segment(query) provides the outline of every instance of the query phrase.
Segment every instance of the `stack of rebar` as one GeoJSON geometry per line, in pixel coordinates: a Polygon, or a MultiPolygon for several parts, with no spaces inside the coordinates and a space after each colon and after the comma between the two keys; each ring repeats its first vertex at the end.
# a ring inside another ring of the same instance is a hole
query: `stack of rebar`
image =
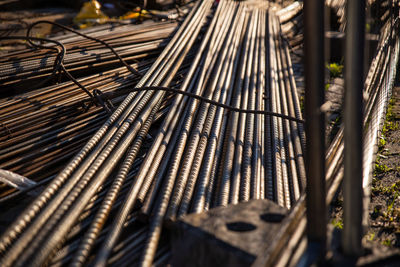
{"type": "MultiPolygon", "coordinates": [[[[158,138],[163,138],[162,143],[169,146],[161,150],[154,145],[143,162],[152,162],[152,169],[144,168],[139,173],[138,177],[146,177],[138,196],[143,205],[142,212],[150,216],[150,231],[142,263],[148,266],[153,258],[163,219],[173,220],[192,212],[199,212],[217,206],[252,199],[269,198],[288,208],[295,202],[304,186],[305,182],[304,164],[302,156],[303,131],[301,123],[290,121],[274,116],[265,116],[233,112],[205,103],[183,98],[184,107],[172,114],[172,108],[165,122],[173,125],[172,138],[168,136],[167,124],[158,138]],[[179,116],[178,123],[172,120],[179,116]]],[[[246,110],[264,110],[299,118],[301,117],[293,75],[290,70],[290,60],[287,47],[280,35],[279,23],[276,17],[262,8],[253,8],[251,4],[240,4],[228,1],[221,2],[215,15],[215,30],[210,25],[207,37],[203,39],[203,46],[207,48],[199,58],[199,67],[192,65],[195,76],[191,79],[194,83],[195,92],[216,101],[246,110]]]]}
{"type": "Polygon", "coordinates": [[[291,48],[294,50],[301,50],[303,42],[303,6],[302,2],[296,1],[290,5],[285,8],[279,10],[276,14],[279,18],[281,25],[283,35],[287,38],[291,48]]]}
{"type": "MultiPolygon", "coordinates": [[[[5,169],[27,177],[37,182],[50,177],[58,172],[73,155],[77,153],[80,149],[95,132],[106,120],[109,114],[99,105],[93,105],[84,92],[71,82],[67,82],[58,85],[44,88],[34,92],[3,99],[0,117],[2,122],[0,135],[0,169],[5,169]]],[[[79,80],[91,92],[96,89],[106,93],[114,92],[109,99],[117,107],[127,94],[127,89],[138,83],[138,77],[121,68],[98,75],[94,75],[79,80]]],[[[0,185],[0,196],[4,197],[16,190],[5,185],[0,185]]],[[[157,119],[167,111],[170,96],[164,101],[160,110],[157,115],[157,119]]],[[[135,64],[142,73],[149,68],[151,61],[145,61],[140,64],[135,64]]],[[[173,83],[175,87],[178,80],[173,83]]]]}
{"type": "Polygon", "coordinates": [[[303,56],[303,38],[304,40],[303,32],[304,28],[303,23],[303,6],[302,2],[296,1],[288,6],[276,12],[276,14],[279,18],[281,24],[281,28],[285,41],[287,41],[290,51],[290,55],[292,63],[292,67],[296,85],[300,100],[304,99],[304,79],[303,56]]]}
{"type": "MultiPolygon", "coordinates": [[[[17,266],[24,265],[38,266],[47,263],[65,241],[68,234],[90,204],[100,187],[104,184],[115,168],[115,179],[108,189],[107,194],[89,228],[90,235],[84,238],[84,245],[73,262],[78,265],[83,264],[82,251],[86,251],[101,227],[104,215],[109,213],[112,204],[137,157],[143,142],[160,108],[166,93],[162,91],[142,91],[130,93],[121,104],[89,141],[64,169],[53,180],[48,186],[27,208],[15,221],[2,236],[0,242],[0,250],[2,254],[1,265],[6,266],[13,265],[17,266]]],[[[152,86],[169,86],[195,41],[213,5],[212,1],[198,2],[163,52],[135,87],[152,86]]],[[[94,263],[105,264],[108,257],[108,253],[98,253],[94,263]]],[[[101,247],[110,253],[115,244],[107,238],[101,247]]],[[[139,185],[140,181],[135,181],[134,185],[139,185]]],[[[182,89],[188,86],[184,83],[182,89]]]]}
{"type": "MultiPolygon", "coordinates": [[[[377,49],[373,60],[368,71],[365,81],[363,94],[366,97],[364,102],[363,129],[363,188],[364,194],[363,203],[364,209],[363,220],[363,224],[367,225],[372,180],[374,167],[375,167],[380,130],[383,126],[387,106],[389,102],[398,67],[400,48],[400,41],[397,35],[399,24],[395,22],[399,19],[394,18],[394,21],[388,21],[382,29],[377,49]]],[[[304,195],[293,209],[288,220],[266,254],[270,253],[276,256],[257,262],[261,265],[270,265],[289,266],[297,264],[307,247],[306,226],[306,216],[305,212],[306,206],[304,195]]],[[[334,198],[342,182],[344,171],[343,161],[344,151],[343,125],[328,148],[326,155],[326,175],[327,189],[326,204],[329,205],[334,198]]]]}
{"type": "MultiPolygon", "coordinates": [[[[30,91],[14,95],[0,99],[0,169],[5,169],[27,177],[37,182],[56,174],[65,164],[87,141],[105,121],[108,115],[100,105],[93,105],[85,92],[72,82],[68,81],[58,84],[30,91]]],[[[87,90],[93,94],[94,90],[99,90],[103,93],[115,93],[109,100],[117,107],[127,94],[128,90],[137,84],[139,78],[124,67],[112,68],[112,64],[105,67],[112,69],[77,79],[87,90]]],[[[166,21],[164,27],[158,23],[147,23],[145,27],[141,25],[120,26],[119,34],[113,36],[113,31],[105,26],[94,27],[93,29],[81,31],[86,34],[104,35],[114,43],[125,44],[127,36],[139,37],[141,32],[147,36],[154,36],[144,42],[150,42],[152,38],[157,38],[157,42],[166,43],[176,24],[166,21]],[[164,33],[160,34],[160,27],[164,29],[164,33]],[[103,32],[111,33],[111,38],[103,32]]],[[[144,48],[133,53],[141,60],[131,65],[144,75],[161,51],[159,44],[151,48],[144,48]]],[[[0,188],[0,199],[15,190],[1,183],[0,188]]],[[[70,45],[82,38],[74,38],[74,33],[59,38],[67,41],[70,45]]],[[[44,51],[29,51],[23,50],[12,54],[27,55],[42,54],[44,51]]],[[[79,49],[83,51],[99,44],[87,42],[79,49]]],[[[143,40],[132,38],[132,42],[144,45],[143,40]]],[[[131,53],[131,49],[123,46],[127,54],[131,53]]],[[[161,111],[165,112],[167,107],[164,102],[161,111]]],[[[36,79],[38,75],[27,76],[36,79]]],[[[73,64],[80,64],[79,60],[73,64]]],[[[13,61],[12,56],[8,61],[13,61]]],[[[80,76],[77,71],[75,76],[80,76]]],[[[122,55],[126,60],[130,59],[122,55]]],[[[184,70],[181,68],[180,73],[184,70]]]]}
{"type": "MultiPolygon", "coordinates": [[[[169,37],[177,27],[177,23],[170,21],[155,22],[153,21],[147,21],[142,24],[132,25],[99,26],[80,31],[81,32],[104,41],[111,45],[120,56],[130,63],[157,55],[165,46],[169,37]]],[[[54,51],[45,49],[24,49],[24,50],[7,53],[0,57],[1,70],[0,75],[0,81],[2,85],[1,93],[10,95],[14,93],[16,89],[23,92],[30,90],[36,85],[43,86],[42,81],[48,77],[54,70],[54,65],[57,55],[54,51]]],[[[85,38],[72,33],[52,37],[51,39],[59,42],[64,45],[66,52],[63,62],[66,68],[76,77],[81,77],[107,70],[120,66],[119,60],[115,56],[109,49],[100,43],[85,38]]],[[[43,45],[54,45],[49,43],[43,45]]],[[[56,76],[53,80],[57,80],[56,76]]]]}
{"type": "MultiPolygon", "coordinates": [[[[145,266],[164,263],[168,260],[169,250],[166,236],[160,234],[164,220],[174,220],[193,212],[198,213],[216,206],[232,204],[253,199],[270,199],[289,209],[298,199],[305,186],[305,175],[303,154],[304,136],[300,110],[287,43],[283,41],[278,18],[269,10],[265,2],[220,1],[214,11],[212,0],[199,1],[161,54],[136,85],[137,91],[130,93],[101,127],[93,136],[67,165],[14,221],[0,237],[0,265],[8,266],[66,265],[81,266],[87,264],[98,266],[139,264],[145,266]],[[154,122],[171,84],[183,62],[191,52],[190,66],[179,89],[199,97],[177,94],[169,103],[167,115],[157,126],[154,122]],[[151,147],[142,147],[151,126],[157,131],[148,142],[151,147]],[[202,44],[193,46],[199,38],[202,44]]],[[[90,116],[75,126],[74,121],[64,126],[83,133],[94,119],[90,116]]],[[[82,81],[95,87],[103,83],[94,76],[82,81]]],[[[109,71],[103,79],[113,79],[113,74],[109,71]]],[[[24,145],[34,146],[35,141],[24,145]]]]}

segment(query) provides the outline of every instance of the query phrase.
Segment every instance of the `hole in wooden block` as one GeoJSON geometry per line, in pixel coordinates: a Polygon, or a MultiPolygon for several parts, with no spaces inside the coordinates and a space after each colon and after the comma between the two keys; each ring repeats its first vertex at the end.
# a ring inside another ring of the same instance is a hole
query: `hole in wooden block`
{"type": "Polygon", "coordinates": [[[281,214],[277,213],[267,213],[260,215],[261,220],[265,221],[266,222],[273,223],[277,223],[281,222],[284,218],[285,216],[281,214]]]}
{"type": "Polygon", "coordinates": [[[229,230],[237,232],[246,232],[255,230],[257,228],[255,225],[248,223],[240,221],[238,222],[227,223],[226,225],[229,230]]]}

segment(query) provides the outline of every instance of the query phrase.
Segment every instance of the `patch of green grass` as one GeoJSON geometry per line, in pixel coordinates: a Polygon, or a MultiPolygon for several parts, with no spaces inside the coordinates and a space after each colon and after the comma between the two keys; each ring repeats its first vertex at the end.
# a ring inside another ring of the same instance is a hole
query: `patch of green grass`
{"type": "Polygon", "coordinates": [[[391,200],[387,207],[387,210],[383,213],[383,217],[388,220],[391,221],[393,220],[393,216],[392,218],[393,212],[393,208],[395,200],[394,198],[392,201],[391,200]]]}
{"type": "Polygon", "coordinates": [[[391,131],[397,130],[399,128],[399,124],[397,122],[393,121],[386,121],[384,125],[384,131],[387,132],[390,130],[391,131]]]}
{"type": "MultiPolygon", "coordinates": [[[[385,120],[384,124],[382,129],[380,138],[378,142],[378,151],[382,151],[387,143],[386,138],[388,131],[391,131],[399,129],[399,125],[396,121],[396,117],[394,113],[393,112],[393,107],[395,103],[393,97],[389,102],[387,109],[385,120]]],[[[377,160],[377,164],[379,162],[378,158],[377,160]]],[[[378,171],[379,173],[379,168],[378,171]]]]}
{"type": "Polygon", "coordinates": [[[390,186],[381,186],[379,187],[380,193],[384,194],[389,195],[389,199],[387,200],[387,204],[386,211],[384,211],[378,210],[376,213],[374,209],[373,215],[382,215],[382,219],[387,222],[392,222],[396,220],[396,217],[398,217],[399,213],[398,209],[396,209],[395,204],[396,200],[399,198],[400,194],[399,188],[400,186],[400,182],[396,182],[390,186]]]}
{"type": "Polygon", "coordinates": [[[381,186],[375,185],[375,186],[373,185],[371,189],[372,193],[376,194],[377,193],[382,193],[383,191],[383,187],[381,186]]]}
{"type": "Polygon", "coordinates": [[[326,83],[325,86],[325,91],[329,90],[330,86],[330,83],[326,83]]]}
{"type": "Polygon", "coordinates": [[[392,121],[395,120],[395,114],[393,112],[393,107],[395,103],[395,99],[393,98],[392,97],[389,101],[388,105],[388,109],[386,115],[386,120],[392,121]]]}
{"type": "Polygon", "coordinates": [[[368,23],[366,23],[366,28],[365,29],[366,33],[369,33],[371,30],[371,25],[368,23]]]}
{"type": "Polygon", "coordinates": [[[393,107],[395,103],[394,99],[392,97],[389,102],[386,114],[385,122],[382,130],[382,134],[386,134],[389,130],[396,130],[399,128],[399,124],[396,121],[396,117],[393,111],[393,107]]]}
{"type": "Polygon", "coordinates": [[[382,135],[380,139],[379,140],[378,147],[378,151],[382,151],[383,150],[385,145],[386,145],[386,140],[384,136],[382,135]]]}
{"type": "Polygon", "coordinates": [[[340,77],[342,73],[343,69],[343,65],[336,63],[329,63],[331,64],[326,64],[326,66],[330,73],[330,77],[333,78],[340,77]]]}
{"type": "Polygon", "coordinates": [[[366,235],[366,239],[369,241],[373,241],[375,238],[375,233],[373,232],[371,232],[366,235]]]}
{"type": "Polygon", "coordinates": [[[399,194],[400,190],[400,181],[398,181],[394,183],[391,187],[391,191],[396,194],[396,193],[399,194]]]}
{"type": "Polygon", "coordinates": [[[393,169],[389,168],[386,164],[381,164],[378,162],[379,163],[375,163],[374,175],[377,175],[386,173],[392,170],[393,169]]]}
{"type": "Polygon", "coordinates": [[[392,245],[392,240],[388,239],[385,240],[381,243],[386,246],[391,247],[392,245]]]}
{"type": "Polygon", "coordinates": [[[374,187],[378,185],[378,179],[375,177],[373,177],[372,180],[372,186],[374,187]]]}
{"type": "MultiPolygon", "coordinates": [[[[372,188],[371,189],[373,193],[379,193],[389,195],[392,197],[392,200],[388,207],[391,205],[391,209],[393,209],[393,205],[395,200],[400,196],[400,181],[399,181],[395,183],[390,186],[383,186],[379,184],[376,180],[376,178],[373,178],[372,184],[372,188]]],[[[393,169],[389,169],[390,172],[393,169]]]]}
{"type": "Polygon", "coordinates": [[[343,229],[343,221],[340,219],[336,220],[338,219],[333,219],[332,222],[331,222],[334,227],[339,229],[343,229]]]}
{"type": "Polygon", "coordinates": [[[395,201],[395,199],[393,199],[388,206],[387,211],[390,215],[391,214],[393,213],[393,208],[395,201]]]}

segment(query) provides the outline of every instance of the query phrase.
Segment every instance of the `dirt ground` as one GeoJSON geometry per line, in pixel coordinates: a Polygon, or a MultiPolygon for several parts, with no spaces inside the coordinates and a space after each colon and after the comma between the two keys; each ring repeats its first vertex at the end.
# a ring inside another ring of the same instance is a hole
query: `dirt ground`
{"type": "Polygon", "coordinates": [[[400,248],[400,87],[395,87],[392,98],[389,105],[386,117],[386,121],[382,131],[382,136],[379,142],[379,150],[375,166],[375,170],[372,185],[372,194],[371,203],[369,209],[369,219],[370,227],[366,238],[368,242],[380,243],[386,246],[400,248]]]}
{"type": "MultiPolygon", "coordinates": [[[[400,248],[400,87],[394,87],[393,94],[388,109],[385,123],[382,132],[382,136],[379,142],[379,149],[375,166],[372,188],[371,202],[369,208],[369,226],[364,237],[364,246],[378,248],[389,251],[400,248]]],[[[343,229],[342,208],[343,198],[340,191],[337,197],[331,207],[330,223],[336,228],[343,229]]]]}

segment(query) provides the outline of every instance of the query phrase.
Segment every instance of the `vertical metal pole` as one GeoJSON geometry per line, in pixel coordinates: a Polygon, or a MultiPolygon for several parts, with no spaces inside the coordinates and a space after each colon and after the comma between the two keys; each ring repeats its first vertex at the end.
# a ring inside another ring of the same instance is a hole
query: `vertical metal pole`
{"type": "Polygon", "coordinates": [[[324,99],[324,29],[324,1],[320,0],[308,0],[304,1],[305,49],[305,92],[306,144],[306,160],[307,182],[306,192],[307,216],[307,233],[309,248],[316,247],[320,257],[325,253],[326,239],[326,207],[325,200],[326,196],[325,181],[325,143],[324,139],[325,131],[324,115],[321,109],[324,99]]]}
{"type": "Polygon", "coordinates": [[[362,116],[363,66],[365,30],[365,0],[352,0],[347,2],[347,18],[345,48],[345,95],[344,118],[344,169],[344,182],[343,186],[344,200],[344,228],[342,242],[342,246],[344,254],[351,257],[359,256],[361,252],[362,226],[362,199],[363,195],[362,182],[362,116]]]}

